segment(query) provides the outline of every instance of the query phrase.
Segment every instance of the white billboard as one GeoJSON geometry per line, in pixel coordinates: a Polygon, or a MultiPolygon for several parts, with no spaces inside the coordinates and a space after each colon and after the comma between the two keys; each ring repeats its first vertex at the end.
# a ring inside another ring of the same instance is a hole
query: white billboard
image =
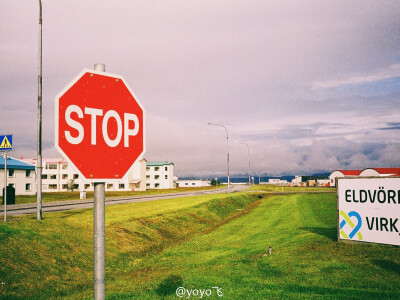
{"type": "Polygon", "coordinates": [[[338,212],[338,239],[345,240],[378,243],[394,245],[400,245],[400,177],[385,177],[383,178],[337,178],[338,212]]]}

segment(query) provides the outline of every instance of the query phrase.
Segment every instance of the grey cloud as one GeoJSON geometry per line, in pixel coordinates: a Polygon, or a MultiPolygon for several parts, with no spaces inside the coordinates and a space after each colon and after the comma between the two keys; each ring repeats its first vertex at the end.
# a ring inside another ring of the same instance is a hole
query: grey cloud
{"type": "Polygon", "coordinates": [[[378,128],[378,130],[400,130],[400,122],[390,122],[386,124],[386,127],[378,128]]]}
{"type": "MultiPolygon", "coordinates": [[[[335,169],[344,166],[381,164],[392,165],[399,161],[397,148],[400,110],[400,92],[393,87],[387,89],[373,86],[345,87],[311,90],[312,83],[344,80],[376,74],[387,77],[389,67],[397,64],[400,47],[399,21],[400,5],[399,1],[376,2],[354,1],[345,4],[333,1],[248,1],[244,2],[220,1],[131,1],[103,2],[89,1],[44,1],[43,44],[43,88],[44,156],[57,156],[54,146],[54,96],[84,68],[92,68],[94,63],[105,63],[107,72],[122,74],[145,108],[148,115],[147,158],[151,160],[173,160],[178,174],[225,174],[226,160],[224,133],[206,125],[207,121],[221,122],[228,127],[231,139],[244,139],[252,146],[254,169],[274,173],[335,169]]],[[[34,2],[8,2],[0,12],[0,20],[8,26],[0,26],[0,128],[14,134],[19,145],[14,154],[34,156],[36,147],[37,55],[37,28],[38,4],[34,2]]],[[[232,172],[243,173],[246,168],[246,150],[231,143],[232,172]]]]}

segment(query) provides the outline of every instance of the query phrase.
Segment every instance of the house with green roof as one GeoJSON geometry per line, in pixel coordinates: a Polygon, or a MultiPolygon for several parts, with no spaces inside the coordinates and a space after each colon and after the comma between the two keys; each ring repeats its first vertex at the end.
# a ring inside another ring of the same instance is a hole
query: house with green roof
{"type": "Polygon", "coordinates": [[[176,179],[173,174],[174,170],[174,165],[172,162],[164,161],[148,161],[146,164],[146,189],[171,189],[176,187],[174,181],[176,179]]]}

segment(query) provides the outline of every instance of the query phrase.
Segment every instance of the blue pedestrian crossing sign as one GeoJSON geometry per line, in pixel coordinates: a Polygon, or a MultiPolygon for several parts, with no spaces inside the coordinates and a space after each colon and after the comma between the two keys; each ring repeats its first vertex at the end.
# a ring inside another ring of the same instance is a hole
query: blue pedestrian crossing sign
{"type": "Polygon", "coordinates": [[[13,142],[12,135],[0,135],[0,151],[5,151],[12,150],[13,148],[13,142]]]}

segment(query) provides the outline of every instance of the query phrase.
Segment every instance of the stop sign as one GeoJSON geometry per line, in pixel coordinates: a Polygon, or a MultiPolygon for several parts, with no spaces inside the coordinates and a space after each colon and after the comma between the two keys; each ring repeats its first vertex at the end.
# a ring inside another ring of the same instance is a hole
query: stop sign
{"type": "Polygon", "coordinates": [[[137,159],[145,153],[144,132],[144,109],[126,84],[122,76],[85,69],[74,78],[57,96],[55,100],[55,146],[65,159],[69,161],[79,172],[84,178],[102,182],[106,179],[122,179],[137,159]]]}

